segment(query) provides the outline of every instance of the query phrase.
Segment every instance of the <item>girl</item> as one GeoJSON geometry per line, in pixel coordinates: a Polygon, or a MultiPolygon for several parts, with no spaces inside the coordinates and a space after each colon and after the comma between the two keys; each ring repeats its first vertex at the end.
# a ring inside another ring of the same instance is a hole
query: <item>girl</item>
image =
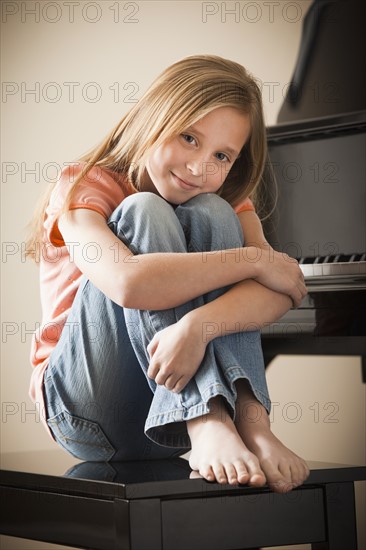
{"type": "Polygon", "coordinates": [[[43,318],[40,329],[34,335],[31,359],[34,367],[30,390],[33,400],[44,403],[47,425],[54,440],[79,459],[98,461],[166,458],[178,455],[191,448],[190,467],[207,480],[233,484],[246,483],[257,487],[267,483],[276,491],[287,491],[303,482],[309,473],[305,462],[290,451],[271,433],[269,419],[270,402],[266,385],[259,329],[283,315],[293,305],[299,305],[306,291],[298,263],[268,247],[250,197],[254,197],[261,180],[266,159],[266,139],[260,91],[252,77],[237,63],[209,55],[187,57],[165,70],[101,145],[62,172],[58,182],[46,197],[28,248],[39,256],[43,318]]]}

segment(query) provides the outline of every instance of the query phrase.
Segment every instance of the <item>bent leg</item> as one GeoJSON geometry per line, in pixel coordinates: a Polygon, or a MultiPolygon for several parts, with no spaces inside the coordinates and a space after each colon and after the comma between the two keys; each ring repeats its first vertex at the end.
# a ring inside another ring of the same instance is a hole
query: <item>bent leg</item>
{"type": "MultiPolygon", "coordinates": [[[[256,486],[263,485],[266,480],[275,491],[285,491],[302,482],[307,474],[306,464],[278,441],[270,431],[268,415],[270,404],[267,388],[259,332],[252,332],[232,334],[216,339],[207,346],[205,357],[195,376],[180,394],[175,394],[149,380],[154,395],[145,428],[150,438],[164,445],[192,446],[190,465],[207,479],[227,483],[249,483],[256,486]],[[252,422],[252,406],[261,416],[260,420],[252,422]]],[[[243,239],[237,218],[227,203],[213,195],[202,195],[174,209],[155,195],[143,194],[129,199],[116,213],[115,223],[118,227],[116,232],[137,254],[156,251],[179,252],[202,251],[202,258],[204,262],[204,251],[218,250],[224,262],[228,248],[237,250],[239,255],[243,239]]],[[[166,326],[175,322],[191,309],[214,299],[227,289],[220,289],[176,308],[162,312],[127,311],[130,338],[142,367],[146,371],[149,360],[146,348],[154,334],[166,326]]]]}
{"type": "Polygon", "coordinates": [[[152,395],[130,342],[127,330],[123,309],[111,301],[89,281],[85,279],[80,286],[59,342],[51,355],[49,365],[45,372],[44,387],[48,424],[57,442],[66,450],[81,460],[96,461],[158,459],[177,455],[179,450],[164,448],[153,443],[144,433],[144,423],[150,407],[152,395]]]}
{"type": "MultiPolygon", "coordinates": [[[[180,394],[176,394],[149,380],[154,396],[145,427],[147,435],[158,444],[170,446],[190,447],[190,438],[187,432],[186,421],[208,414],[212,408],[211,399],[221,395],[229,408],[230,414],[234,419],[236,395],[235,381],[244,378],[248,380],[257,398],[269,409],[270,403],[265,379],[264,366],[259,332],[242,332],[219,338],[208,344],[203,362],[196,374],[180,394]]],[[[227,203],[213,194],[200,195],[175,209],[156,195],[141,192],[125,200],[116,214],[117,234],[137,254],[152,252],[182,252],[201,251],[204,262],[204,251],[217,251],[225,259],[225,250],[235,248],[239,255],[243,242],[241,227],[235,213],[227,203]]],[[[207,294],[179,307],[164,311],[146,311],[126,310],[127,324],[133,347],[146,374],[149,363],[147,347],[156,332],[176,322],[190,310],[216,298],[228,289],[224,288],[207,294]]]]}
{"type": "MultiPolygon", "coordinates": [[[[110,300],[89,281],[84,279],[79,288],[60,339],[50,358],[44,379],[44,391],[47,413],[47,422],[57,442],[69,452],[81,460],[134,460],[167,458],[181,453],[180,449],[167,449],[156,444],[144,434],[144,424],[149,412],[153,394],[147,383],[131,343],[134,336],[134,326],[125,317],[126,310],[110,300]]],[[[111,228],[119,235],[118,220],[118,209],[110,221],[111,228]]],[[[142,239],[141,235],[134,233],[130,238],[142,239]]],[[[146,226],[146,235],[150,234],[151,227],[146,226]]]]}

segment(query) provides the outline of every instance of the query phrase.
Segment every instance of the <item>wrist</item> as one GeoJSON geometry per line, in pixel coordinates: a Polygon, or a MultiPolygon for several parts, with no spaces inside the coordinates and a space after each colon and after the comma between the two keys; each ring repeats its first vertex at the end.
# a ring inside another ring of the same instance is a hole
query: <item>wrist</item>
{"type": "Polygon", "coordinates": [[[263,256],[265,252],[264,249],[258,247],[252,246],[248,246],[244,248],[244,255],[247,273],[249,273],[249,276],[245,278],[256,279],[259,277],[261,272],[263,268],[263,256]]]}
{"type": "Polygon", "coordinates": [[[207,346],[207,344],[219,336],[220,336],[220,327],[218,323],[208,319],[205,307],[203,306],[188,312],[181,320],[181,322],[185,323],[189,331],[197,337],[197,341],[207,346]]]}
{"type": "Polygon", "coordinates": [[[209,322],[204,318],[203,313],[203,307],[199,307],[187,313],[179,322],[191,335],[195,337],[197,342],[207,345],[214,337],[218,336],[218,331],[216,327],[215,328],[215,323],[209,322]]]}

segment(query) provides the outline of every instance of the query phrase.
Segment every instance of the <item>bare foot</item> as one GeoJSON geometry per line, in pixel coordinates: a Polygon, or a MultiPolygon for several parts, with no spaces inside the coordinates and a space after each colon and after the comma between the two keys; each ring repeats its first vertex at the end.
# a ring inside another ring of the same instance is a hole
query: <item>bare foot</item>
{"type": "Polygon", "coordinates": [[[285,493],[302,484],[309,475],[309,469],[305,461],[290,450],[271,432],[270,423],[266,409],[256,400],[246,381],[240,379],[237,384],[238,394],[235,425],[239,434],[248,448],[257,457],[271,489],[276,492],[285,493]]]}
{"type": "Polygon", "coordinates": [[[208,481],[216,481],[223,484],[228,483],[232,485],[247,484],[254,486],[261,486],[265,484],[266,479],[257,459],[247,448],[238,433],[232,420],[227,411],[222,398],[216,397],[210,401],[211,409],[210,413],[201,417],[187,421],[187,428],[191,440],[192,448],[189,460],[190,467],[208,481]]]}

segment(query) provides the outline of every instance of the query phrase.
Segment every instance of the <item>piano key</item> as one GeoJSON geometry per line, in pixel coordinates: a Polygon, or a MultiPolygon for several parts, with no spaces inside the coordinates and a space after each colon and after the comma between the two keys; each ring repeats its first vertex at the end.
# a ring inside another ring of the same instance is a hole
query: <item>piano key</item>
{"type": "Polygon", "coordinates": [[[353,253],[355,254],[351,254],[350,257],[349,262],[357,262],[362,261],[362,254],[358,253],[353,253]]]}
{"type": "Polygon", "coordinates": [[[305,279],[322,279],[326,282],[325,278],[332,280],[336,278],[339,279],[347,278],[351,279],[360,278],[365,280],[366,274],[366,261],[361,261],[357,262],[328,263],[316,264],[299,265],[304,275],[305,279]]]}
{"type": "Polygon", "coordinates": [[[307,256],[301,257],[296,259],[300,265],[322,265],[329,264],[331,265],[338,264],[357,263],[366,261],[366,253],[358,253],[346,254],[340,253],[336,255],[316,256],[307,256]]]}

